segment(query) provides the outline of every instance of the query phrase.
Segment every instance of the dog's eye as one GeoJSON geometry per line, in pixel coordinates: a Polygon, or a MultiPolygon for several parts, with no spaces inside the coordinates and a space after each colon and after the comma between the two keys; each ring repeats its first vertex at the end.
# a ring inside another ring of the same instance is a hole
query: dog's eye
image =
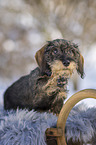
{"type": "Polygon", "coordinates": [[[55,54],[59,51],[56,49],[54,49],[53,52],[55,54]]]}

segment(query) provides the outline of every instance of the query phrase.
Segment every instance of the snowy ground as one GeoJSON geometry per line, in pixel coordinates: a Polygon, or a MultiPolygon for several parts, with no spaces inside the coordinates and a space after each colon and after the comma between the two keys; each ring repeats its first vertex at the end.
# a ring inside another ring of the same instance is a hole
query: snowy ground
{"type": "MultiPolygon", "coordinates": [[[[96,64],[95,66],[96,62],[96,45],[94,45],[91,50],[87,53],[86,51],[84,55],[85,61],[85,78],[83,79],[79,78],[78,83],[79,81],[78,90],[78,91],[84,89],[93,88],[91,89],[96,89],[96,64]]],[[[4,80],[0,79],[0,104],[3,104],[3,94],[6,89],[13,81],[17,79],[16,77],[15,79],[10,81],[8,80],[5,82],[4,80]]],[[[91,107],[96,106],[96,101],[93,99],[85,99],[83,102],[87,103],[89,107],[91,107]]],[[[72,84],[70,81],[69,86],[69,90],[70,90],[68,94],[68,98],[69,97],[75,93],[75,90],[74,92],[72,84]]]]}

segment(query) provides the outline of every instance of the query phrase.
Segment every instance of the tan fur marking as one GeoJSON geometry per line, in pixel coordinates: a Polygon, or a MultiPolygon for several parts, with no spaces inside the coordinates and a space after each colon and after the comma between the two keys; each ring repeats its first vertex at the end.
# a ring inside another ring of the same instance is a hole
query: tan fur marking
{"type": "Polygon", "coordinates": [[[43,90],[47,92],[47,96],[48,94],[50,96],[53,92],[58,91],[60,90],[58,86],[57,88],[57,78],[60,76],[55,75],[57,76],[51,77],[48,81],[48,82],[44,87],[43,85],[43,90]]]}
{"type": "Polygon", "coordinates": [[[60,99],[61,98],[66,99],[66,92],[59,92],[60,99]]]}
{"type": "Polygon", "coordinates": [[[65,67],[61,61],[59,60],[57,60],[53,62],[51,66],[52,72],[52,74],[53,76],[57,74],[61,76],[65,74],[68,75],[66,76],[72,75],[74,69],[75,70],[76,69],[76,65],[75,62],[72,61],[68,67],[65,67]]]}
{"type": "Polygon", "coordinates": [[[51,66],[52,73],[51,77],[48,81],[48,82],[44,87],[43,85],[43,90],[46,91],[47,95],[52,95],[53,92],[59,92],[59,96],[63,96],[61,97],[65,96],[66,97],[65,93],[66,94],[65,92],[64,92],[66,88],[66,84],[63,88],[58,87],[57,84],[57,80],[60,76],[65,78],[69,79],[69,78],[72,74],[73,72],[76,68],[76,64],[73,62],[72,61],[68,67],[65,67],[61,61],[59,60],[57,60],[53,62],[51,66]]]}

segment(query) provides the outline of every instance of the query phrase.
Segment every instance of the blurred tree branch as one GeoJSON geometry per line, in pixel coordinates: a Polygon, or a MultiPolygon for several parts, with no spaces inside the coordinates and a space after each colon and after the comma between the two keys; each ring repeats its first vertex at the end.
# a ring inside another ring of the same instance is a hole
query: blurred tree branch
{"type": "Polygon", "coordinates": [[[96,1],[94,0],[80,0],[82,1],[76,0],[54,0],[45,0],[47,1],[41,0],[34,0],[36,1],[30,0],[1,0],[0,3],[0,75],[4,77],[6,73],[6,76],[11,77],[15,75],[16,74],[25,73],[30,70],[34,67],[35,60],[34,59],[35,52],[48,40],[50,40],[58,38],[62,38],[70,40],[72,40],[80,45],[81,50],[89,48],[89,50],[92,44],[96,43],[96,1]],[[5,56],[5,61],[4,59],[5,56]]]}

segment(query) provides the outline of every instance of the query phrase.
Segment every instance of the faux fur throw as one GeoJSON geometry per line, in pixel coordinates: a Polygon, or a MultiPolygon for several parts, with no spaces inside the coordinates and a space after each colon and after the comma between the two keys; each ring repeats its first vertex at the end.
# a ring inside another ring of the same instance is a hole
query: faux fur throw
{"type": "MultiPolygon", "coordinates": [[[[48,128],[56,126],[57,118],[55,115],[47,113],[38,113],[33,110],[31,111],[24,110],[20,110],[12,111],[12,110],[8,112],[4,111],[2,106],[1,105],[0,112],[0,145],[46,145],[45,130],[48,128]]],[[[68,118],[66,125],[66,134],[67,140],[71,139],[72,138],[74,140],[83,140],[85,144],[89,141],[87,140],[91,140],[94,135],[96,131],[96,108],[92,108],[88,109],[85,105],[79,105],[79,106],[74,108],[71,112],[68,118]]]]}

